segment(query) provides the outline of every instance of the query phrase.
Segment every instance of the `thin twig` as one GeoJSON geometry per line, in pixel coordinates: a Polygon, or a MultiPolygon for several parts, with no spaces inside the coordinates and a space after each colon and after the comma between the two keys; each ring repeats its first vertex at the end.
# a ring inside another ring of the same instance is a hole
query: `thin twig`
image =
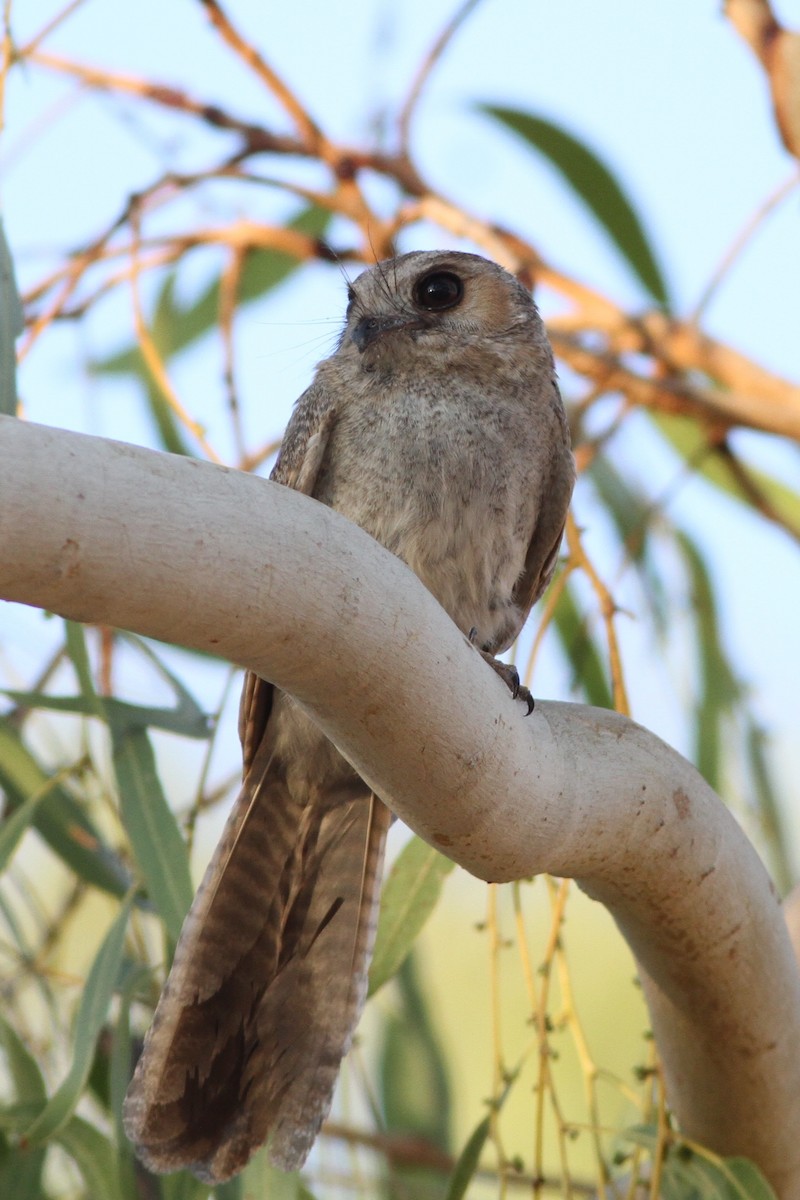
{"type": "Polygon", "coordinates": [[[19,53],[19,58],[24,58],[37,48],[49,35],[81,6],[84,0],[71,0],[64,9],[48,21],[45,25],[25,46],[19,53]]]}
{"type": "Polygon", "coordinates": [[[212,24],[224,41],[254,73],[283,106],[293,121],[308,153],[322,155],[326,141],[319,127],[290,88],[266,62],[251,43],[245,40],[232,23],[216,0],[200,0],[207,13],[212,24]]]}
{"type": "Polygon", "coordinates": [[[173,110],[198,117],[212,127],[240,134],[249,153],[275,152],[283,154],[307,156],[309,152],[307,145],[296,138],[273,134],[263,127],[234,117],[216,105],[197,100],[181,89],[169,85],[152,82],[130,74],[113,72],[72,61],[56,55],[35,51],[27,59],[37,65],[78,78],[85,86],[139,97],[173,110]]]}
{"type": "Polygon", "coordinates": [[[408,91],[407,97],[400,109],[397,124],[399,153],[408,157],[410,124],[422,92],[427,84],[434,69],[460,27],[481,0],[465,0],[440,32],[422,61],[408,91]]]}
{"type": "Polygon", "coordinates": [[[776,188],[756,210],[738,233],[718,264],[695,307],[687,319],[689,324],[698,324],[724,279],[729,273],[749,242],[769,215],[800,185],[800,171],[795,167],[788,179],[776,188]]]}
{"type": "Polygon", "coordinates": [[[15,56],[14,45],[11,33],[11,14],[12,0],[4,0],[3,9],[3,27],[2,40],[0,44],[0,135],[5,127],[4,115],[5,111],[5,89],[9,71],[15,56]]]}

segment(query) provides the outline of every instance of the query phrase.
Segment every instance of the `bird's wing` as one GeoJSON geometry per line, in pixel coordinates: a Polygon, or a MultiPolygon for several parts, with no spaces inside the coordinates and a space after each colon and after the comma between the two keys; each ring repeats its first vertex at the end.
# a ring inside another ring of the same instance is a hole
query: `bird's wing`
{"type": "MultiPolygon", "coordinates": [[[[316,381],[298,399],[285,432],[278,458],[270,475],[270,480],[312,496],[336,417],[336,408],[329,390],[316,381]]],[[[239,732],[243,756],[243,777],[247,776],[255,754],[263,739],[272,706],[274,685],[247,671],[244,681],[239,713],[239,732]]]]}
{"type": "Polygon", "coordinates": [[[541,500],[538,519],[534,527],[527,552],[524,570],[514,588],[513,599],[521,614],[520,624],[505,646],[497,647],[498,652],[505,649],[518,634],[536,600],[540,597],[548,585],[555,570],[575,481],[575,466],[566,435],[562,452],[553,458],[548,475],[542,482],[541,500]]]}

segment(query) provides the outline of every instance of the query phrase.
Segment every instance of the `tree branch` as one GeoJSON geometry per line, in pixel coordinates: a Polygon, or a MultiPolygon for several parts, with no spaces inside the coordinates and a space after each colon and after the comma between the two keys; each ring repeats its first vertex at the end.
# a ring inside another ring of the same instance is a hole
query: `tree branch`
{"type": "Polygon", "coordinates": [[[0,426],[0,596],[86,621],[106,623],[229,658],[262,674],[293,694],[373,786],[419,834],[483,879],[506,880],[545,871],[575,877],[586,891],[608,907],[637,957],[675,1113],[685,1134],[720,1152],[755,1159],[783,1200],[800,1198],[800,978],[776,894],[756,854],[731,815],[690,765],[655,736],[615,712],[541,701],[530,719],[407,567],[339,515],[297,493],[229,469],[2,417],[0,426]]]}

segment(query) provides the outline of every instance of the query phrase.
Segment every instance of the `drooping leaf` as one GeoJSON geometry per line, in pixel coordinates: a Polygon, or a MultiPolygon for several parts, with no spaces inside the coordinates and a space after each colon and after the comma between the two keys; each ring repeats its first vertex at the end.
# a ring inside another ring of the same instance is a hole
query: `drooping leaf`
{"type": "Polygon", "coordinates": [[[137,993],[150,977],[150,970],[132,963],[125,975],[119,990],[119,1010],[113,1032],[110,1057],[109,1082],[110,1106],[115,1134],[119,1188],[124,1200],[141,1200],[136,1180],[133,1150],[125,1134],[122,1119],[123,1100],[131,1077],[133,1064],[133,1051],[130,1027],[130,1008],[137,993]]]}
{"type": "Polygon", "coordinates": [[[242,1200],[247,1200],[251,1197],[263,1197],[272,1200],[315,1200],[304,1184],[299,1172],[282,1172],[269,1163],[266,1148],[262,1147],[253,1155],[241,1175],[230,1183],[215,1189],[215,1200],[239,1200],[235,1193],[226,1191],[236,1183],[240,1183],[241,1189],[240,1196],[242,1200]]]}
{"type": "MultiPolygon", "coordinates": [[[[213,1194],[215,1200],[245,1200],[243,1172],[231,1179],[215,1187],[213,1194]]],[[[251,1194],[258,1195],[267,1195],[265,1191],[251,1192],[251,1194]]]]}
{"type": "Polygon", "coordinates": [[[2,218],[0,218],[0,415],[16,416],[17,406],[16,369],[16,339],[24,330],[24,315],[21,301],[17,288],[12,257],[5,233],[2,218]]]}
{"type": "Polygon", "coordinates": [[[54,1134],[54,1140],[58,1142],[78,1167],[86,1185],[86,1195],[92,1200],[123,1200],[119,1185],[116,1161],[116,1149],[110,1139],[81,1117],[74,1116],[54,1134]]]}
{"type": "Polygon", "coordinates": [[[54,785],[49,779],[39,790],[31,795],[6,819],[0,823],[0,873],[4,870],[24,834],[33,821],[38,810],[54,785]]]}
{"type": "Polygon", "coordinates": [[[491,1116],[487,1115],[476,1127],[466,1143],[458,1159],[451,1175],[445,1200],[460,1200],[464,1197],[478,1167],[481,1154],[491,1129],[491,1116]]]}
{"type": "MultiPolygon", "coordinates": [[[[661,1166],[661,1195],[664,1200],[777,1200],[775,1193],[754,1164],[743,1158],[719,1158],[711,1154],[701,1154],[680,1143],[668,1145],[661,1166]]],[[[625,1129],[623,1138],[646,1149],[651,1155],[657,1153],[659,1145],[658,1131],[653,1125],[639,1125],[625,1129]]]]}
{"type": "Polygon", "coordinates": [[[28,1146],[20,1143],[10,1144],[4,1136],[0,1133],[0,1196],[11,1197],[15,1200],[42,1200],[43,1194],[42,1176],[46,1154],[46,1148],[28,1146]]]}
{"type": "Polygon", "coordinates": [[[46,1089],[44,1080],[36,1060],[22,1041],[14,1028],[0,1014],[0,1044],[5,1056],[8,1072],[7,1076],[13,1083],[15,1097],[19,1103],[40,1102],[46,1099],[46,1089]]]}
{"type": "Polygon", "coordinates": [[[445,877],[453,870],[454,863],[414,836],[398,857],[389,874],[382,890],[379,919],[372,962],[369,974],[369,996],[373,995],[399,968],[437,904],[445,877]]]}
{"type": "Polygon", "coordinates": [[[607,675],[597,648],[588,630],[585,619],[581,617],[572,587],[568,582],[563,589],[554,613],[554,621],[558,637],[573,673],[573,687],[586,697],[586,702],[597,707],[613,708],[613,700],[607,675]]]}
{"type": "Polygon", "coordinates": [[[755,801],[765,841],[769,851],[770,872],[781,895],[786,895],[793,885],[795,877],[788,850],[790,843],[784,813],[790,812],[790,805],[782,806],[771,766],[765,751],[766,734],[751,717],[747,722],[745,738],[745,747],[755,801]]]}
{"type": "MultiPolygon", "coordinates": [[[[404,960],[395,977],[400,1006],[388,1014],[384,1025],[379,1070],[381,1106],[388,1130],[393,1134],[412,1135],[444,1151],[449,1150],[452,1103],[446,1060],[418,975],[413,950],[404,960]]],[[[419,1168],[413,1168],[415,1176],[420,1173],[419,1168]]]]}
{"type": "Polygon", "coordinates": [[[75,1024],[72,1064],[63,1082],[25,1132],[26,1141],[33,1146],[43,1144],[63,1128],[72,1116],[83,1092],[93,1062],[96,1041],[107,1015],[109,1004],[119,977],[126,931],[133,897],[129,894],[106,935],[92,965],[82,993],[75,1024]]]}
{"type": "Polygon", "coordinates": [[[113,762],[123,821],[149,896],[155,905],[173,942],[177,941],[182,924],[193,895],[186,844],[181,835],[174,815],[167,803],[156,768],[153,750],[147,731],[136,721],[132,726],[126,718],[131,714],[118,706],[108,704],[95,691],[82,627],[72,622],[67,622],[67,648],[76,670],[84,701],[108,722],[112,740],[113,762]]]}
{"type": "Polygon", "coordinates": [[[587,474],[605,511],[613,523],[618,536],[630,561],[639,574],[642,582],[642,591],[659,632],[665,632],[667,621],[667,598],[663,580],[654,565],[650,544],[653,521],[652,501],[632,486],[614,466],[608,456],[600,454],[596,456],[588,470],[587,474]]]}
{"type": "Polygon", "coordinates": [[[172,941],[176,943],[193,895],[187,848],[180,831],[174,814],[167,803],[156,768],[153,750],[146,730],[118,729],[112,718],[113,765],[119,793],[122,817],[136,861],[150,897],[156,907],[172,941]]]}
{"type": "MultiPolygon", "coordinates": [[[[650,418],[672,447],[694,472],[722,492],[751,508],[753,504],[752,499],[723,456],[708,451],[708,438],[702,427],[692,418],[677,414],[650,412],[650,418]]],[[[796,531],[800,531],[800,493],[758,468],[748,467],[748,472],[754,484],[777,515],[796,531]]]]}
{"type": "Polygon", "coordinates": [[[692,595],[692,609],[697,631],[697,661],[700,673],[699,690],[694,722],[695,736],[694,761],[703,776],[716,791],[721,789],[722,748],[724,744],[724,721],[743,697],[742,688],[729,662],[720,638],[718,611],[712,581],[702,554],[686,531],[677,530],[676,543],[682,554],[688,570],[692,595]]]}
{"type": "Polygon", "coordinates": [[[574,192],[589,209],[613,242],[639,281],[656,303],[665,309],[670,307],[668,290],[664,275],[643,224],[633,204],[615,175],[594,150],[560,126],[540,116],[503,106],[479,105],[480,110],[497,120],[522,138],[525,142],[547,158],[574,192]]]}
{"type": "MultiPolygon", "coordinates": [[[[491,1111],[476,1127],[468,1139],[459,1156],[450,1178],[445,1200],[460,1200],[464,1196],[477,1169],[482,1151],[491,1130],[492,1115],[491,1111]]],[[[491,1102],[495,1112],[500,1112],[519,1073],[519,1067],[509,1076],[501,1094],[491,1102]]]]}
{"type": "MultiPolygon", "coordinates": [[[[181,705],[171,708],[166,708],[133,704],[110,697],[102,697],[102,710],[106,719],[118,726],[133,730],[154,729],[200,740],[207,738],[209,734],[209,725],[205,714],[199,709],[189,711],[181,705]]],[[[23,692],[1,688],[2,693],[20,707],[87,716],[97,716],[97,705],[83,696],[52,696],[37,692],[23,692]]]]}
{"type": "Polygon", "coordinates": [[[181,1171],[174,1174],[162,1177],[159,1181],[162,1200],[206,1200],[210,1193],[209,1186],[196,1178],[187,1171],[181,1171]]]}
{"type": "Polygon", "coordinates": [[[94,706],[95,715],[102,719],[103,715],[102,700],[98,695],[94,686],[84,627],[78,622],[68,620],[64,622],[65,634],[65,648],[75,670],[81,695],[94,706]]]}
{"type": "Polygon", "coordinates": [[[121,731],[153,728],[200,740],[208,738],[210,730],[208,718],[180,679],[170,671],[144,639],[121,632],[117,635],[120,640],[128,643],[151,663],[175,693],[177,703],[170,708],[136,704],[98,695],[94,687],[83,627],[73,622],[65,622],[67,651],[75,669],[81,694],[73,696],[53,696],[40,692],[27,692],[5,689],[2,693],[23,709],[38,709],[97,717],[121,731]]]}
{"type": "Polygon", "coordinates": [[[122,897],[131,886],[131,877],[121,860],[107,844],[68,791],[60,785],[48,787],[49,777],[26,746],[14,726],[5,717],[0,717],[0,783],[6,796],[8,814],[13,814],[28,798],[45,790],[45,795],[33,814],[31,823],[55,853],[84,881],[115,896],[122,897]]]}

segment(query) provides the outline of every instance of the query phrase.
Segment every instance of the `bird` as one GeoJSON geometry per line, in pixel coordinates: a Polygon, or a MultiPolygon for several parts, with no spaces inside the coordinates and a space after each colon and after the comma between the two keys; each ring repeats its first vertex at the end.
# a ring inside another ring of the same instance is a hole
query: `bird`
{"type": "MultiPolygon", "coordinates": [[[[390,811],[288,694],[249,672],[243,686],[239,725],[243,754],[242,786],[183,928],[169,973],[123,1106],[124,1129],[146,1167],[160,1173],[186,1168],[211,1185],[233,1177],[265,1141],[272,1164],[288,1172],[302,1166],[329,1110],[336,1079],[365,1000],[390,811]]],[[[360,526],[409,566],[510,689],[512,699],[531,701],[513,669],[495,657],[511,644],[554,573],[576,475],[569,432],[546,331],[530,292],[507,270],[478,254],[445,250],[411,252],[374,264],[350,283],[342,337],[294,408],[270,479],[330,506],[360,526]]]]}

